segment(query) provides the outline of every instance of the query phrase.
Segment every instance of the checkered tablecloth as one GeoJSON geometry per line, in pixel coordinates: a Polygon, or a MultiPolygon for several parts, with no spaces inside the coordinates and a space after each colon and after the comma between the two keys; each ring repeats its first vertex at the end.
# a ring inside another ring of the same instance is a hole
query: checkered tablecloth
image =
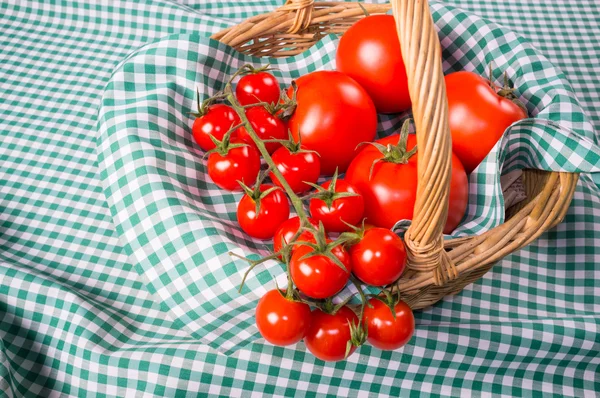
{"type": "MultiPolygon", "coordinates": [[[[153,151],[156,163],[139,163],[155,136],[124,142],[119,132],[133,128],[146,131],[143,122],[132,126],[127,109],[140,109],[140,101],[155,101],[163,92],[159,86],[154,97],[140,98],[131,93],[148,91],[128,86],[127,73],[149,73],[134,69],[148,60],[159,68],[167,58],[181,59],[177,49],[201,48],[209,34],[281,3],[275,0],[225,1],[188,0],[84,1],[6,1],[0,5],[0,396],[195,396],[199,393],[226,396],[273,395],[282,396],[453,395],[594,396],[600,393],[600,265],[600,189],[597,176],[583,175],[565,221],[527,248],[498,263],[487,275],[461,293],[417,314],[416,335],[402,351],[389,353],[364,346],[347,361],[329,365],[313,358],[301,343],[291,348],[276,348],[259,339],[243,306],[210,308],[217,303],[227,303],[231,292],[212,288],[218,283],[185,267],[187,260],[211,269],[213,279],[222,263],[218,254],[230,250],[226,243],[211,240],[214,231],[195,230],[191,214],[200,214],[203,220],[229,213],[232,200],[215,195],[208,200],[190,187],[199,172],[191,154],[177,154],[178,134],[177,114],[156,127],[166,131],[161,154],[153,151]],[[158,179],[140,183],[140,166],[146,175],[161,175],[161,169],[181,184],[160,188],[173,193],[172,197],[156,195],[158,179]],[[149,227],[155,235],[149,237],[145,220],[155,220],[163,198],[174,213],[149,227]],[[177,210],[175,200],[196,200],[205,207],[177,210]],[[197,258],[178,258],[192,245],[204,246],[197,258]],[[154,202],[148,203],[136,194],[152,188],[154,202]],[[181,234],[181,225],[189,223],[189,230],[181,234]]],[[[507,2],[488,0],[457,0],[445,2],[502,24],[515,32],[565,74],[578,99],[553,111],[572,116],[568,126],[593,144],[600,128],[600,5],[596,0],[507,2]]],[[[598,161],[593,150],[574,157],[567,138],[553,159],[571,159],[560,164],[594,171],[598,161]]],[[[188,103],[194,92],[177,91],[179,80],[164,83],[165,102],[188,103]]],[[[224,278],[238,273],[241,265],[230,261],[221,271],[224,278]]],[[[242,238],[233,228],[216,231],[233,242],[242,238]]],[[[258,288],[269,281],[268,273],[257,276],[248,286],[258,288]]],[[[523,160],[547,168],[559,167],[544,158],[523,160]]],[[[443,21],[445,5],[432,2],[444,24],[454,25],[457,21],[443,21]]],[[[312,54],[329,55],[326,42],[312,54]]],[[[547,68],[532,63],[532,74],[547,68]]],[[[556,76],[545,75],[544,83],[551,84],[556,76]]],[[[450,43],[460,48],[470,43],[450,43]]]]}

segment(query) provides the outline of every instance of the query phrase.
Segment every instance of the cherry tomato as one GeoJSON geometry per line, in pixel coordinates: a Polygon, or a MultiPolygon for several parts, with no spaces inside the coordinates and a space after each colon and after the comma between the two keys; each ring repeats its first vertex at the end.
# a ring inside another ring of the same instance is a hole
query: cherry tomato
{"type": "MultiPolygon", "coordinates": [[[[275,233],[273,240],[274,252],[278,252],[282,249],[283,245],[289,243],[300,227],[301,222],[299,217],[295,216],[295,217],[290,218],[281,224],[275,233]]],[[[315,240],[313,234],[308,231],[301,233],[296,241],[309,242],[314,242],[315,240]]],[[[309,222],[316,228],[318,228],[318,223],[314,220],[309,218],[309,222]]],[[[294,247],[298,247],[296,244],[294,247]]]]}
{"type": "Polygon", "coordinates": [[[246,193],[239,202],[237,210],[237,218],[242,230],[252,237],[260,239],[268,239],[273,237],[278,227],[289,218],[290,209],[287,198],[283,192],[279,189],[274,190],[264,196],[261,194],[274,186],[264,184],[260,186],[261,197],[257,199],[253,198],[246,193]]]}
{"type": "Polygon", "coordinates": [[[397,280],[401,275],[405,268],[406,262],[406,252],[404,244],[400,238],[389,229],[381,228],[372,228],[364,232],[361,240],[357,243],[351,246],[349,251],[352,259],[353,274],[366,284],[374,286],[383,286],[391,284],[397,280]]]}
{"type": "Polygon", "coordinates": [[[279,346],[285,346],[297,343],[304,337],[309,326],[311,318],[311,311],[307,304],[295,301],[289,300],[285,298],[285,291],[271,290],[264,295],[259,301],[256,308],[256,324],[259,331],[264,338],[270,343],[279,346]]]}
{"type": "MultiPolygon", "coordinates": [[[[220,141],[222,140],[224,135],[233,127],[240,124],[240,120],[237,114],[233,108],[224,104],[215,104],[208,107],[206,113],[202,116],[197,117],[194,122],[192,128],[192,133],[194,138],[197,143],[203,150],[208,151],[214,149],[215,145],[210,138],[211,135],[220,141]]],[[[230,140],[233,142],[239,129],[232,133],[230,140]]]]}
{"type": "Polygon", "coordinates": [[[378,299],[373,298],[368,301],[372,307],[365,306],[362,320],[366,323],[368,331],[368,342],[372,345],[382,350],[395,350],[405,345],[411,338],[414,332],[415,326],[415,321],[413,313],[409,306],[401,300],[394,306],[395,316],[395,320],[390,307],[378,299]]]}
{"type": "Polygon", "coordinates": [[[245,146],[229,149],[226,155],[222,155],[217,152],[209,154],[207,164],[208,174],[215,184],[221,188],[232,191],[240,191],[241,188],[237,181],[241,181],[247,184],[250,184],[255,181],[260,170],[260,156],[257,150],[250,146],[245,146]]]}
{"type": "MultiPolygon", "coordinates": [[[[345,171],[355,154],[357,145],[366,141],[372,141],[375,137],[377,126],[377,115],[372,101],[365,90],[351,78],[337,71],[316,71],[300,77],[297,81],[297,107],[288,124],[296,142],[300,136],[302,144],[308,149],[316,151],[321,155],[321,173],[325,175],[332,175],[338,167],[340,172],[345,171]]],[[[292,98],[293,90],[291,87],[288,91],[288,96],[292,98]]]]}
{"type": "Polygon", "coordinates": [[[331,297],[340,291],[346,284],[349,279],[352,268],[350,257],[346,250],[340,245],[334,247],[331,252],[346,269],[341,269],[334,261],[322,254],[317,254],[308,258],[302,258],[306,255],[314,252],[313,248],[303,245],[299,245],[293,250],[290,262],[290,270],[292,279],[297,288],[303,293],[308,296],[317,299],[321,299],[331,297]]]}
{"type": "Polygon", "coordinates": [[[463,164],[466,171],[469,175],[487,155],[502,136],[507,128],[512,124],[527,117],[527,113],[511,100],[498,95],[495,88],[490,87],[489,81],[474,73],[465,71],[448,74],[445,78],[447,92],[449,121],[452,138],[453,151],[463,164]]]}
{"type": "MultiPolygon", "coordinates": [[[[301,193],[308,190],[312,187],[304,182],[316,183],[320,173],[320,163],[319,156],[313,152],[300,150],[296,152],[292,152],[286,146],[282,146],[272,154],[272,159],[278,169],[291,188],[296,193],[301,193]]],[[[270,177],[275,185],[282,186],[276,176],[271,171],[270,177]]]]}
{"type": "MultiPolygon", "coordinates": [[[[339,361],[345,359],[346,349],[347,345],[351,338],[350,323],[358,323],[358,318],[354,312],[349,307],[344,306],[333,315],[328,314],[316,308],[312,313],[310,324],[305,336],[304,341],[308,350],[316,357],[324,361],[339,361]]],[[[350,355],[357,349],[353,345],[348,355],[350,355]]]]}
{"type": "MultiPolygon", "coordinates": [[[[353,161],[346,174],[345,179],[356,187],[363,197],[365,204],[365,216],[368,223],[384,228],[391,229],[397,221],[404,219],[412,220],[418,180],[417,167],[418,152],[407,160],[407,164],[381,161],[374,165],[371,177],[369,175],[373,162],[384,157],[380,150],[371,145],[366,145],[353,161]]],[[[468,198],[468,179],[460,160],[453,154],[452,161],[452,170],[448,217],[443,233],[450,233],[458,226],[466,210],[468,198]]],[[[398,144],[400,135],[395,135],[375,141],[385,146],[398,144]]],[[[415,135],[409,135],[407,149],[412,149],[416,144],[415,135]]]]}
{"type": "MultiPolygon", "coordinates": [[[[326,231],[331,232],[340,232],[349,231],[350,227],[343,222],[342,220],[351,225],[357,225],[362,221],[365,208],[364,200],[355,187],[345,180],[337,179],[335,189],[335,193],[354,193],[358,196],[351,196],[334,199],[333,201],[316,198],[312,198],[309,203],[309,209],[312,218],[323,223],[326,231]]],[[[328,189],[331,184],[330,180],[321,185],[324,189],[328,189]]]]}
{"type": "MultiPolygon", "coordinates": [[[[284,140],[288,138],[288,131],[285,122],[278,117],[272,114],[262,106],[257,106],[247,109],[246,115],[252,127],[259,138],[263,140],[274,139],[284,140]]],[[[250,135],[244,127],[240,127],[238,135],[242,140],[250,145],[255,146],[255,144],[250,135]]],[[[278,143],[264,143],[270,155],[282,145],[278,143]]]]}
{"type": "Polygon", "coordinates": [[[260,71],[255,73],[251,73],[242,77],[237,84],[236,89],[236,97],[241,105],[248,105],[263,102],[269,103],[269,104],[278,102],[280,97],[280,87],[276,78],[270,73],[264,71],[260,71]]]}

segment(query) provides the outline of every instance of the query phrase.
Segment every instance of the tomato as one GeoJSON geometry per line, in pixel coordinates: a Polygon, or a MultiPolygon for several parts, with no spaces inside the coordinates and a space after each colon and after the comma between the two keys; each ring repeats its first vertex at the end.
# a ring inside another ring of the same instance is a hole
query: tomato
{"type": "Polygon", "coordinates": [[[305,335],[310,323],[311,317],[311,312],[309,306],[305,303],[289,300],[285,297],[285,291],[271,290],[264,295],[259,301],[256,308],[256,324],[258,329],[261,334],[269,343],[280,346],[284,346],[294,344],[300,341],[305,335]]]}
{"type": "Polygon", "coordinates": [[[304,245],[299,245],[293,250],[290,262],[290,271],[293,282],[300,291],[311,298],[320,299],[331,297],[340,291],[346,284],[349,279],[352,268],[349,253],[340,245],[334,246],[331,250],[331,255],[335,256],[338,260],[345,268],[344,270],[330,258],[323,254],[316,253],[315,255],[303,259],[303,257],[314,252],[314,248],[304,245]]]}
{"type": "Polygon", "coordinates": [[[378,299],[373,298],[369,300],[370,307],[365,305],[363,316],[363,320],[366,324],[368,331],[368,342],[372,345],[382,350],[395,350],[405,345],[411,338],[414,332],[415,326],[415,321],[413,313],[409,306],[401,300],[393,306],[395,313],[395,318],[389,306],[378,299]]]}
{"type": "MultiPolygon", "coordinates": [[[[295,216],[295,217],[290,218],[281,224],[275,233],[273,240],[274,252],[278,252],[282,249],[283,245],[289,243],[300,227],[301,222],[299,217],[295,216]]],[[[307,242],[314,242],[315,240],[313,234],[308,231],[301,233],[296,241],[307,242]]],[[[318,223],[314,220],[309,218],[309,222],[316,228],[318,228],[318,223]]],[[[294,247],[298,247],[296,244],[294,247]]]]}
{"type": "Polygon", "coordinates": [[[242,190],[237,181],[241,181],[250,184],[255,181],[260,170],[260,154],[255,148],[245,145],[240,147],[235,147],[228,149],[226,153],[213,152],[208,157],[207,164],[208,174],[215,184],[221,188],[232,191],[238,191],[242,190]]]}
{"type": "MultiPolygon", "coordinates": [[[[320,174],[320,160],[318,155],[314,152],[302,150],[292,151],[284,146],[282,146],[272,154],[272,159],[278,169],[291,188],[296,193],[301,193],[308,190],[312,187],[304,182],[316,183],[320,174]]],[[[270,177],[275,185],[283,187],[276,176],[271,171],[270,177]]]]}
{"type": "MultiPolygon", "coordinates": [[[[316,71],[300,77],[297,81],[297,91],[296,96],[297,106],[288,123],[290,130],[297,142],[300,136],[302,143],[307,149],[316,151],[321,155],[321,174],[332,175],[338,167],[340,172],[345,171],[355,154],[357,145],[366,141],[372,141],[375,137],[377,126],[377,115],[372,101],[365,90],[351,78],[337,71],[316,71]]],[[[289,88],[288,97],[293,98],[293,89],[289,88]]]]}
{"type": "MultiPolygon", "coordinates": [[[[214,149],[215,145],[210,137],[211,135],[221,142],[226,132],[233,127],[240,124],[240,118],[232,107],[224,104],[215,104],[209,106],[203,114],[195,119],[192,128],[192,133],[194,138],[197,143],[203,150],[208,151],[214,149]]],[[[238,129],[232,133],[231,140],[235,140],[238,129]]]]}
{"type": "Polygon", "coordinates": [[[287,198],[280,188],[276,188],[267,184],[262,184],[259,189],[255,189],[253,194],[246,193],[239,202],[237,210],[237,218],[242,230],[252,237],[260,239],[265,239],[272,238],[280,225],[289,218],[290,210],[287,198]]]}
{"type": "Polygon", "coordinates": [[[385,113],[397,113],[408,109],[412,106],[408,88],[408,81],[404,63],[402,58],[400,44],[397,33],[395,21],[393,15],[373,15],[361,19],[348,29],[340,39],[336,56],[336,64],[337,70],[346,74],[356,80],[368,93],[372,99],[378,112],[385,113]]]}
{"type": "Polygon", "coordinates": [[[391,230],[383,228],[371,228],[366,231],[358,243],[352,245],[349,250],[352,260],[353,274],[366,284],[374,286],[383,286],[391,284],[397,280],[401,275],[405,268],[406,262],[406,252],[403,241],[394,233],[391,230]]]}
{"type": "MultiPolygon", "coordinates": [[[[345,179],[355,186],[364,198],[366,222],[382,228],[391,229],[397,221],[404,219],[412,220],[418,180],[417,165],[418,152],[407,159],[405,163],[395,163],[391,161],[380,161],[385,158],[381,150],[371,145],[366,145],[353,161],[346,174],[345,179]],[[370,175],[372,164],[376,160],[381,160],[375,164],[370,175]]],[[[459,224],[466,210],[468,198],[468,179],[460,160],[453,154],[452,159],[451,184],[449,198],[449,208],[447,221],[443,233],[451,233],[459,224]]],[[[397,145],[401,135],[394,135],[375,141],[385,147],[397,145]]],[[[415,135],[409,135],[407,148],[410,150],[417,144],[415,135]]]]}
{"type": "MultiPolygon", "coordinates": [[[[324,361],[339,361],[345,359],[347,345],[351,338],[350,323],[358,323],[358,318],[354,312],[347,306],[343,306],[333,315],[324,312],[319,309],[315,309],[312,313],[310,324],[304,338],[307,349],[316,357],[324,361]]],[[[353,344],[348,355],[350,355],[357,349],[353,344]]]]}
{"type": "Polygon", "coordinates": [[[331,188],[333,180],[326,182],[320,186],[325,190],[322,192],[323,196],[310,198],[309,207],[310,213],[312,218],[323,223],[326,231],[331,232],[343,232],[351,229],[345,222],[352,225],[357,225],[362,221],[365,207],[364,201],[362,197],[354,186],[345,180],[336,178],[335,185],[332,192],[331,188]],[[356,194],[356,196],[337,197],[340,193],[345,194],[347,193],[356,194]]]}
{"type": "Polygon", "coordinates": [[[512,124],[527,117],[527,113],[510,99],[498,95],[495,88],[490,87],[489,81],[474,73],[465,71],[448,74],[445,78],[448,103],[448,112],[452,141],[453,151],[463,164],[468,175],[479,165],[502,136],[507,128],[512,124]]]}
{"type": "MultiPolygon", "coordinates": [[[[260,139],[264,140],[273,139],[285,140],[288,136],[288,130],[285,122],[275,115],[271,114],[268,110],[261,106],[250,107],[246,112],[246,115],[254,131],[260,139]]],[[[255,147],[255,144],[245,127],[240,127],[238,134],[241,140],[255,147]]],[[[271,142],[273,143],[264,143],[270,155],[281,146],[281,144],[271,142]]]]}
{"type": "Polygon", "coordinates": [[[280,87],[276,78],[270,73],[263,71],[257,71],[259,72],[249,74],[242,77],[237,84],[236,89],[236,97],[241,105],[247,105],[261,102],[265,102],[270,104],[278,102],[280,97],[280,87]]]}

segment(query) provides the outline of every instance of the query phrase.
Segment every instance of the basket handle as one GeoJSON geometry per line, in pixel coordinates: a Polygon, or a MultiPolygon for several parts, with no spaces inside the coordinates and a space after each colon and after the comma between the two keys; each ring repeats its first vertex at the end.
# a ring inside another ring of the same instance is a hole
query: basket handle
{"type": "Polygon", "coordinates": [[[280,11],[290,12],[294,12],[294,19],[292,25],[288,30],[287,33],[294,34],[302,30],[306,29],[310,25],[312,17],[312,13],[314,4],[314,0],[287,0],[283,6],[278,9],[280,11]]]}
{"type": "Polygon", "coordinates": [[[418,180],[417,193],[412,223],[404,236],[408,254],[408,267],[420,272],[433,271],[434,282],[439,285],[458,276],[456,269],[443,247],[443,229],[447,219],[452,159],[451,138],[448,119],[448,108],[445,83],[440,55],[441,47],[434,25],[427,0],[391,0],[392,8],[408,78],[408,84],[417,134],[418,150],[418,180]]]}

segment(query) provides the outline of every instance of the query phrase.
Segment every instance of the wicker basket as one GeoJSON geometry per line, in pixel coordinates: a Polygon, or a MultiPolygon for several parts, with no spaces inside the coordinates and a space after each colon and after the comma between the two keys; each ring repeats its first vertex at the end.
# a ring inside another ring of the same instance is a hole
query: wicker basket
{"type": "Polygon", "coordinates": [[[394,0],[389,4],[380,5],[337,2],[315,2],[311,0],[288,0],[285,5],[271,13],[255,16],[238,25],[215,34],[213,38],[229,45],[244,53],[256,56],[283,57],[301,53],[329,33],[343,34],[350,26],[365,15],[363,8],[370,14],[384,14],[392,8],[396,23],[409,83],[409,89],[419,145],[418,169],[419,177],[413,221],[404,237],[408,252],[408,268],[398,283],[404,300],[414,309],[430,306],[447,295],[457,293],[488,271],[495,262],[530,243],[545,231],[559,223],[565,215],[574,193],[579,174],[524,170],[523,179],[528,199],[507,210],[505,223],[478,236],[444,240],[442,232],[447,215],[451,160],[451,141],[448,122],[446,93],[441,62],[439,58],[440,44],[426,0],[394,0]]]}

